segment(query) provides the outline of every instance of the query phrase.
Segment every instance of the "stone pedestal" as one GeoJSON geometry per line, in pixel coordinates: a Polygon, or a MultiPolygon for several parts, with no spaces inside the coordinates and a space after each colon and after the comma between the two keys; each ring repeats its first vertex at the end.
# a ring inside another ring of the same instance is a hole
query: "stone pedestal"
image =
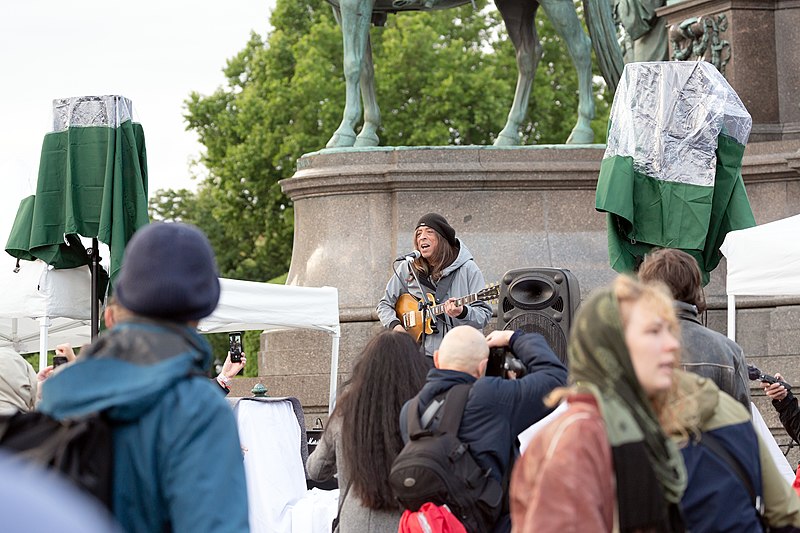
{"type": "MultiPolygon", "coordinates": [[[[352,363],[370,336],[381,328],[374,309],[392,272],[392,259],[411,250],[414,227],[420,216],[431,211],[443,214],[473,253],[488,282],[499,282],[507,270],[530,267],[568,268],[577,276],[582,296],[616,276],[608,264],[605,216],[594,210],[596,180],[605,147],[539,146],[512,148],[476,147],[386,148],[324,150],[301,157],[295,176],[280,183],[295,205],[295,232],[292,262],[287,283],[311,286],[336,286],[339,290],[342,331],[338,381],[348,376],[352,363]]],[[[259,363],[260,378],[274,396],[289,395],[300,397],[309,420],[327,412],[330,359],[330,338],[322,333],[294,331],[264,334],[259,363]]],[[[751,144],[746,151],[743,176],[758,224],[800,213],[800,140],[751,144]]],[[[800,323],[785,337],[783,310],[800,302],[789,299],[774,301],[742,299],[736,333],[748,356],[791,357],[779,365],[776,359],[765,360],[764,370],[783,371],[800,384],[800,345],[789,346],[800,330],[800,323]],[[765,345],[766,338],[787,338],[765,345]]],[[[711,307],[709,325],[725,333],[725,266],[723,261],[706,290],[711,307]]]]}
{"type": "Polygon", "coordinates": [[[708,37],[708,44],[701,58],[710,61],[714,41],[724,59],[730,57],[722,72],[740,97],[753,118],[753,130],[750,138],[751,142],[771,140],[800,139],[800,2],[793,0],[684,0],[670,3],[656,11],[670,28],[670,57],[674,58],[676,48],[702,44],[702,37],[692,42],[675,40],[681,24],[690,22],[694,18],[699,19],[693,26],[693,33],[708,37]]]}

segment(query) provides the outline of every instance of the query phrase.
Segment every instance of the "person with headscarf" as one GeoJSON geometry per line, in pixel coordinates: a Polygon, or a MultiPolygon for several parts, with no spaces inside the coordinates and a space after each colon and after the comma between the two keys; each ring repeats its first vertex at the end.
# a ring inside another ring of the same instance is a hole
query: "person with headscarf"
{"type": "Polygon", "coordinates": [[[37,375],[33,368],[21,355],[11,348],[3,346],[0,350],[0,415],[13,414],[19,411],[25,412],[32,411],[35,407],[37,399],[38,380],[37,375]]]}
{"type": "MultiPolygon", "coordinates": [[[[398,315],[397,302],[402,295],[409,294],[418,300],[444,305],[442,313],[432,317],[433,332],[424,335],[424,347],[429,367],[433,366],[432,358],[447,331],[457,326],[468,325],[481,330],[487,325],[492,315],[492,306],[482,300],[465,305],[457,305],[456,299],[477,293],[485,288],[485,280],[470,251],[461,239],[457,238],[455,230],[441,214],[427,213],[420,218],[414,231],[413,244],[416,253],[412,261],[403,261],[387,284],[384,294],[376,308],[379,319],[385,328],[401,332],[406,330],[398,315]],[[434,297],[435,302],[427,301],[426,294],[434,297]]],[[[422,342],[421,336],[417,341],[422,342]]]]}
{"type": "Polygon", "coordinates": [[[663,430],[661,420],[676,416],[667,402],[679,358],[678,325],[667,288],[643,284],[622,275],[609,287],[596,289],[579,310],[568,347],[571,388],[555,391],[549,399],[552,404],[566,397],[568,409],[534,437],[513,471],[510,492],[512,531],[519,533],[557,531],[650,531],[663,532],[684,531],[679,506],[687,481],[687,473],[678,447],[663,430]]]}

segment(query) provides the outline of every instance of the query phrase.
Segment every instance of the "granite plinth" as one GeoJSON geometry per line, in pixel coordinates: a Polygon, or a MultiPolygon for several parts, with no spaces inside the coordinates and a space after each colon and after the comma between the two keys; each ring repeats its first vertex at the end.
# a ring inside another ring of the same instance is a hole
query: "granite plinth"
{"type": "MultiPolygon", "coordinates": [[[[339,288],[341,337],[338,383],[347,377],[360,350],[380,327],[374,309],[392,272],[392,259],[411,250],[413,229],[420,215],[433,211],[443,214],[473,253],[488,282],[498,282],[508,269],[550,266],[570,269],[578,278],[582,297],[615,277],[608,264],[605,216],[594,210],[594,191],[604,149],[603,145],[574,148],[544,146],[512,148],[472,147],[381,148],[324,150],[301,157],[296,175],[280,184],[295,204],[294,249],[288,284],[339,288]]],[[[319,332],[272,332],[263,336],[259,373],[272,395],[291,395],[300,398],[309,420],[327,413],[330,359],[330,337],[319,332]]],[[[800,213],[800,139],[749,144],[743,166],[744,180],[758,224],[800,213]]],[[[800,324],[791,329],[792,313],[783,309],[800,304],[793,299],[762,301],[738,298],[737,337],[749,357],[770,357],[765,370],[784,371],[800,384],[800,349],[794,346],[800,324]]],[[[725,334],[725,265],[724,260],[705,289],[710,305],[709,326],[725,334]]]]}

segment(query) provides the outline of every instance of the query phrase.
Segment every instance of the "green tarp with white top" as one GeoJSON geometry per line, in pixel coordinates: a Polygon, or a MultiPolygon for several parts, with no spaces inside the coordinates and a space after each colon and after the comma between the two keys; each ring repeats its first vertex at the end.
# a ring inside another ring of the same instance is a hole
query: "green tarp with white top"
{"type": "Polygon", "coordinates": [[[703,62],[652,62],[627,64],[612,107],[607,147],[597,184],[596,209],[607,213],[609,258],[612,268],[619,272],[633,272],[649,249],[661,247],[682,249],[694,256],[704,274],[704,283],[722,258],[719,248],[728,232],[754,226],[755,222],[741,175],[741,164],[752,121],[737,95],[714,66],[703,62]]]}

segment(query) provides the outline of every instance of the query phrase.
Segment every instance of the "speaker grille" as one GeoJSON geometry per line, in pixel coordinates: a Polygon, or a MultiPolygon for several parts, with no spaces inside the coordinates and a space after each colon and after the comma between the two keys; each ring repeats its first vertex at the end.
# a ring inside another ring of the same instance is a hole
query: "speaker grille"
{"type": "Polygon", "coordinates": [[[553,320],[549,317],[542,314],[534,313],[527,313],[513,317],[510,321],[505,324],[503,329],[510,330],[520,329],[526,332],[533,332],[541,334],[543,336],[559,359],[566,365],[567,363],[567,339],[561,327],[553,320]]]}

